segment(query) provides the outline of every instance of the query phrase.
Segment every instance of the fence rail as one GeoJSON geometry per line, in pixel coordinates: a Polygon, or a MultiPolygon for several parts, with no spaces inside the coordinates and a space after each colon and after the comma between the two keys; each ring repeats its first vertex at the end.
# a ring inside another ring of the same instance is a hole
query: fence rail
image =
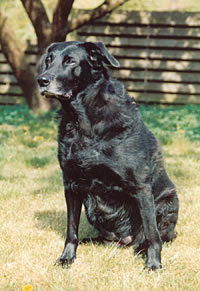
{"type": "MultiPolygon", "coordinates": [[[[17,104],[25,102],[24,98],[23,93],[13,73],[12,69],[8,63],[7,62],[6,58],[3,53],[0,45],[0,104],[17,104]]],[[[27,47],[26,53],[26,57],[28,62],[31,66],[36,67],[37,55],[37,50],[36,45],[33,45],[28,42],[27,47]]]]}
{"type": "MultiPolygon", "coordinates": [[[[107,47],[109,51],[120,61],[121,67],[118,69],[111,69],[112,75],[122,81],[123,81],[130,94],[135,97],[138,101],[145,102],[172,103],[191,103],[200,104],[200,13],[190,13],[172,12],[168,13],[160,12],[126,12],[124,11],[111,14],[80,29],[77,36],[78,40],[91,41],[102,41],[107,47]]],[[[7,63],[0,49],[0,103],[6,103],[21,102],[23,94],[19,87],[10,67],[7,63]]],[[[34,66],[36,61],[35,47],[31,46],[27,51],[27,59],[34,66]]]]}

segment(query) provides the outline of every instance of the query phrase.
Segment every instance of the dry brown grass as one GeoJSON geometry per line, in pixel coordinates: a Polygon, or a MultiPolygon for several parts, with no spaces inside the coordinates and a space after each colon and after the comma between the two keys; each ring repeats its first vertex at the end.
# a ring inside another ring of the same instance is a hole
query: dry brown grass
{"type": "MultiPolygon", "coordinates": [[[[177,227],[178,237],[171,245],[164,245],[162,255],[163,270],[155,272],[148,272],[144,270],[144,262],[141,257],[133,254],[132,248],[119,248],[114,244],[110,246],[88,244],[79,246],[77,260],[70,269],[66,270],[54,265],[57,258],[62,252],[65,234],[66,212],[61,175],[56,156],[57,148],[55,122],[50,120],[48,116],[39,118],[31,117],[26,110],[21,112],[17,110],[14,115],[11,109],[8,113],[1,110],[1,117],[4,121],[0,127],[0,137],[2,142],[0,148],[0,187],[1,191],[0,218],[1,231],[0,250],[0,290],[39,290],[75,291],[80,290],[87,291],[150,290],[200,290],[200,231],[199,224],[200,202],[200,183],[199,179],[200,165],[200,158],[199,141],[195,141],[195,136],[191,135],[194,141],[184,137],[192,131],[189,127],[182,132],[174,131],[170,145],[166,141],[167,134],[172,132],[174,119],[168,123],[169,132],[160,125],[160,138],[165,137],[164,151],[167,169],[171,177],[177,186],[180,202],[180,213],[177,227]],[[28,121],[23,123],[22,116],[28,121]],[[13,116],[10,121],[9,116],[13,116]]],[[[164,116],[177,115],[179,122],[184,127],[183,120],[186,120],[186,115],[194,124],[198,117],[198,110],[195,116],[191,108],[177,111],[141,108],[147,119],[151,117],[153,130],[157,131],[158,127],[154,122],[160,122],[165,119],[157,117],[162,113],[164,116]]],[[[94,235],[94,231],[87,222],[83,211],[81,218],[80,233],[80,238],[94,235]]],[[[163,126],[167,126],[164,120],[163,126]]]]}

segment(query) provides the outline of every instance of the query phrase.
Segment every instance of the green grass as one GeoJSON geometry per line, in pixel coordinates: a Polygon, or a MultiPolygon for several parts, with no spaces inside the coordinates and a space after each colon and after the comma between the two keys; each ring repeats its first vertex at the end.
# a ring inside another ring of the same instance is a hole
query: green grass
{"type": "MultiPolygon", "coordinates": [[[[199,224],[200,202],[199,196],[200,190],[200,182],[199,178],[200,166],[200,106],[147,106],[141,105],[140,109],[144,117],[145,121],[162,143],[167,171],[177,187],[180,201],[180,213],[177,228],[178,236],[172,245],[163,245],[162,259],[163,267],[162,271],[152,272],[143,271],[144,263],[142,258],[133,254],[132,248],[123,248],[119,249],[114,245],[109,246],[88,244],[79,246],[77,260],[70,269],[66,270],[54,265],[57,258],[62,252],[65,236],[66,214],[61,172],[57,160],[57,121],[55,112],[42,114],[36,117],[24,106],[0,106],[0,187],[1,191],[0,216],[1,233],[0,248],[0,290],[13,291],[28,290],[28,284],[38,291],[67,291],[75,291],[79,290],[88,291],[153,290],[161,291],[166,290],[199,290],[200,284],[200,231],[199,224]]],[[[80,225],[80,239],[94,234],[94,229],[88,224],[83,210],[80,225]]]]}

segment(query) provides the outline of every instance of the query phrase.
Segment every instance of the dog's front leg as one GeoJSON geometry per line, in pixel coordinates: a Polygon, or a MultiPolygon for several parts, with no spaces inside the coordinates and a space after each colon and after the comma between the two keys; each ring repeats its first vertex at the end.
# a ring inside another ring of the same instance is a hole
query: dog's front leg
{"type": "Polygon", "coordinates": [[[59,259],[60,263],[64,266],[64,265],[68,266],[73,263],[76,257],[76,251],[78,243],[78,230],[80,218],[81,209],[82,203],[82,199],[78,194],[73,192],[74,191],[65,190],[65,195],[67,207],[67,214],[68,218],[67,223],[67,235],[63,252],[60,258],[59,259]]]}
{"type": "Polygon", "coordinates": [[[137,200],[141,217],[143,225],[144,232],[148,247],[147,248],[147,252],[146,267],[149,269],[153,270],[157,269],[162,268],[161,261],[161,254],[162,244],[159,232],[157,226],[155,211],[154,201],[150,186],[148,185],[144,185],[140,190],[137,195],[137,200]]]}

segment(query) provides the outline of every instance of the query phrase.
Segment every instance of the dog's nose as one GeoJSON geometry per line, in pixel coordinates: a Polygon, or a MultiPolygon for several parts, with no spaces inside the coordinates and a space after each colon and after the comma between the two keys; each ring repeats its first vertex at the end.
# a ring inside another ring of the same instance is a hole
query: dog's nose
{"type": "Polygon", "coordinates": [[[39,76],[38,80],[37,80],[40,87],[47,87],[50,82],[48,78],[44,76],[40,77],[39,76]]]}

